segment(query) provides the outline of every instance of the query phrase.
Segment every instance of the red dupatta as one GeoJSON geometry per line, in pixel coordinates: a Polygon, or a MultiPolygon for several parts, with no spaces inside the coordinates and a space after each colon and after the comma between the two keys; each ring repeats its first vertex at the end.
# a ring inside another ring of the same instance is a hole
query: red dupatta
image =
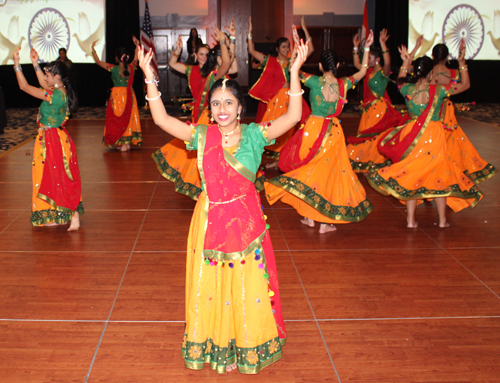
{"type": "Polygon", "coordinates": [[[439,99],[439,95],[441,90],[441,86],[434,85],[430,85],[429,90],[429,102],[426,108],[421,114],[415,122],[410,132],[402,139],[401,136],[402,132],[406,125],[400,126],[393,129],[384,134],[378,144],[378,148],[380,152],[394,163],[398,162],[407,157],[416,145],[421,137],[432,117],[437,103],[439,99]]]}
{"type": "Polygon", "coordinates": [[[324,145],[324,139],[330,134],[332,127],[337,125],[338,121],[335,117],[341,113],[344,105],[340,98],[345,98],[347,91],[347,81],[345,84],[342,79],[338,78],[340,96],[336,106],[336,110],[325,118],[319,135],[308,154],[304,159],[300,159],[300,150],[302,143],[304,133],[303,129],[298,130],[294,135],[281,150],[278,165],[280,169],[285,173],[298,168],[310,162],[321,149],[324,145]]]}
{"type": "Polygon", "coordinates": [[[252,87],[249,92],[250,96],[267,104],[271,98],[276,95],[286,82],[285,72],[279,63],[276,57],[268,56],[268,60],[260,77],[252,87]]]}
{"type": "Polygon", "coordinates": [[[123,135],[128,126],[132,110],[133,101],[132,92],[132,88],[135,70],[133,66],[129,64],[130,77],[129,77],[126,89],[127,93],[127,98],[124,111],[121,116],[115,116],[111,100],[109,100],[106,113],[106,131],[104,137],[104,143],[109,146],[114,146],[116,143],[123,135]]]}

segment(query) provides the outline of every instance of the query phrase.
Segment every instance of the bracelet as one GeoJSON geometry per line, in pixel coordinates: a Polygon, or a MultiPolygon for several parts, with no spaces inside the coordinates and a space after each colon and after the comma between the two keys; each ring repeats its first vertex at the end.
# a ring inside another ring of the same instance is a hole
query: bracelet
{"type": "Polygon", "coordinates": [[[367,52],[371,51],[370,50],[370,47],[364,47],[364,51],[367,52]]]}
{"type": "Polygon", "coordinates": [[[302,89],[300,93],[292,94],[291,95],[290,90],[286,93],[290,96],[302,96],[300,95],[304,94],[304,89],[302,89]]]}
{"type": "Polygon", "coordinates": [[[382,54],[386,54],[390,52],[388,48],[387,50],[382,50],[381,52],[382,54]]]}
{"type": "Polygon", "coordinates": [[[252,34],[251,33],[247,33],[247,39],[252,39],[252,34]]]}
{"type": "Polygon", "coordinates": [[[468,66],[466,65],[464,66],[459,68],[460,71],[464,71],[468,70],[468,66]]]}
{"type": "Polygon", "coordinates": [[[35,67],[34,68],[35,72],[40,71],[41,71],[41,67],[37,64],[33,66],[35,67]]]}
{"type": "Polygon", "coordinates": [[[21,65],[17,64],[19,65],[14,65],[13,69],[14,69],[15,72],[22,72],[22,68],[21,65]]]}
{"type": "Polygon", "coordinates": [[[363,64],[360,66],[367,68],[369,67],[368,64],[363,64]]]}
{"type": "Polygon", "coordinates": [[[236,37],[231,35],[229,37],[230,40],[236,40],[236,37]]]}
{"type": "Polygon", "coordinates": [[[222,45],[226,45],[226,40],[225,39],[218,42],[220,43],[218,44],[222,45]]]}
{"type": "Polygon", "coordinates": [[[92,54],[96,54],[96,51],[94,50],[91,51],[92,54]]]}
{"type": "Polygon", "coordinates": [[[352,53],[355,57],[355,55],[359,55],[359,52],[355,51],[352,52],[352,53]]]}
{"type": "Polygon", "coordinates": [[[157,96],[153,98],[148,98],[146,94],[145,98],[147,101],[151,101],[159,99],[161,96],[161,92],[157,92],[159,93],[158,96],[157,96]]]}
{"type": "Polygon", "coordinates": [[[144,79],[144,82],[147,84],[155,83],[155,84],[157,87],[159,82],[156,78],[155,76],[151,81],[149,81],[146,79],[144,79]]]}
{"type": "Polygon", "coordinates": [[[358,51],[358,47],[353,47],[353,51],[358,51]]]}
{"type": "Polygon", "coordinates": [[[408,72],[408,68],[402,66],[401,68],[400,66],[400,71],[408,72]]]}

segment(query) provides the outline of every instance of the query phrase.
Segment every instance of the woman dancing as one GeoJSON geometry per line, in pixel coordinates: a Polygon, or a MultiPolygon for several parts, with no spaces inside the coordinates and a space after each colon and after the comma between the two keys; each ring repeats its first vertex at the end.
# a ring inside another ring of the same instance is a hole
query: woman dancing
{"type": "MultiPolygon", "coordinates": [[[[289,99],[288,92],[290,87],[289,64],[290,41],[286,37],[282,37],[277,40],[275,48],[275,52],[267,56],[255,50],[252,35],[253,25],[249,17],[248,37],[248,51],[251,56],[261,63],[261,67],[263,71],[259,79],[252,87],[249,92],[250,96],[260,101],[257,115],[256,122],[267,121],[271,121],[286,113],[288,107],[289,99]],[[266,108],[259,106],[263,104],[266,108]]],[[[266,149],[266,155],[277,160],[280,151],[293,134],[295,130],[290,130],[276,140],[276,144],[266,149]]],[[[309,45],[308,57],[313,53],[314,49],[311,38],[305,25],[304,16],[301,20],[301,25],[309,45]]],[[[303,105],[303,122],[310,112],[310,110],[304,100],[303,105]]],[[[278,161],[266,165],[266,167],[277,167],[278,161]]]]}
{"type": "Polygon", "coordinates": [[[202,190],[192,218],[188,240],[186,286],[186,321],[182,354],[187,368],[201,370],[207,362],[218,374],[236,368],[242,373],[254,374],[282,358],[282,347],[287,339],[281,309],[275,260],[268,230],[262,210],[260,198],[253,184],[264,148],[300,120],[301,104],[299,70],[307,55],[307,46],[302,43],[298,48],[298,57],[290,69],[292,94],[299,95],[291,97],[288,112],[270,124],[240,124],[238,116],[244,112],[243,95],[236,81],[224,79],[216,82],[209,92],[209,107],[215,122],[209,126],[200,124],[190,126],[168,115],[159,99],[160,95],[153,82],[153,73],[149,65],[153,53],[139,50],[139,61],[148,82],[148,97],[154,122],[162,129],[181,140],[189,142],[188,149],[197,150],[197,161],[202,179],[202,190]]]}
{"type": "Polygon", "coordinates": [[[193,27],[190,31],[190,35],[187,41],[187,45],[188,59],[185,63],[191,65],[197,63],[197,47],[204,44],[203,43],[201,39],[202,38],[199,38],[197,29],[193,27]]]}
{"type": "MultiPolygon", "coordinates": [[[[390,164],[386,157],[379,153],[377,146],[380,135],[385,130],[404,124],[408,119],[408,115],[398,112],[393,106],[386,90],[389,80],[391,61],[390,53],[386,43],[389,36],[384,28],[380,33],[379,38],[381,48],[375,47],[370,50],[367,75],[363,85],[363,103],[361,107],[363,112],[356,137],[348,137],[349,144],[347,149],[353,168],[356,172],[364,172],[377,169],[390,164]]],[[[353,50],[354,64],[357,69],[361,69],[358,48],[360,42],[357,33],[353,40],[354,45],[353,50]]]]}
{"type": "Polygon", "coordinates": [[[413,57],[404,46],[399,49],[403,63],[398,78],[401,93],[405,98],[411,120],[408,124],[394,129],[384,134],[379,143],[379,150],[392,160],[393,164],[368,175],[369,182],[378,191],[385,195],[390,194],[407,205],[407,228],[419,227],[415,219],[416,204],[422,199],[435,199],[439,218],[439,228],[449,227],[445,213],[447,205],[457,212],[469,206],[475,206],[483,196],[475,185],[456,165],[447,152],[445,132],[439,120],[441,105],[450,94],[458,94],[470,88],[470,82],[464,58],[465,50],[462,46],[458,61],[461,68],[462,81],[452,86],[430,84],[433,66],[432,60],[428,57],[421,57],[413,63],[413,77],[408,78],[407,74],[411,67],[413,57]]]}
{"type": "MultiPolygon", "coordinates": [[[[469,176],[469,178],[477,184],[490,178],[499,172],[493,165],[483,160],[471,142],[458,124],[455,115],[455,109],[452,102],[448,98],[443,101],[441,112],[441,119],[445,132],[448,152],[459,168],[469,176]]],[[[447,68],[446,63],[449,58],[449,52],[447,46],[443,44],[438,44],[432,49],[432,54],[434,66],[433,72],[434,76],[432,83],[448,86],[460,81],[460,71],[447,68]]]]}
{"type": "Polygon", "coordinates": [[[338,59],[336,53],[330,50],[323,51],[320,57],[320,66],[323,76],[304,75],[304,85],[310,88],[310,97],[312,112],[303,128],[296,133],[283,149],[279,161],[279,168],[287,173],[272,179],[265,183],[266,198],[271,205],[279,200],[294,207],[304,218],[301,223],[311,227],[315,227],[315,221],[321,222],[319,232],[325,233],[337,230],[331,223],[346,223],[362,221],[374,208],[367,198],[363,187],[352,169],[346,149],[344,136],[340,122],[337,117],[341,112],[346,101],[346,92],[365,76],[367,70],[368,56],[373,39],[373,32],[370,32],[365,45],[365,53],[360,71],[349,77],[337,78],[338,59]]]}
{"type": "Polygon", "coordinates": [[[129,57],[124,48],[118,48],[115,52],[115,60],[117,65],[107,63],[100,60],[95,50],[95,46],[98,40],[94,41],[91,46],[92,50],[92,56],[97,65],[109,71],[114,85],[112,89],[107,108],[105,129],[103,139],[103,144],[108,147],[112,148],[116,147],[123,151],[127,151],[131,148],[130,144],[142,146],[142,136],[138,109],[135,94],[132,88],[133,84],[135,69],[137,65],[137,46],[140,42],[134,38],[134,42],[136,46],[135,56],[132,64],[128,64],[129,57]]]}
{"type": "Polygon", "coordinates": [[[45,76],[38,63],[38,53],[32,48],[30,55],[38,81],[43,89],[28,84],[23,74],[19,56],[20,47],[13,55],[15,73],[20,89],[32,96],[43,100],[39,109],[38,123],[39,128],[34,147],[32,174],[33,185],[31,222],[33,226],[52,226],[70,223],[68,231],[77,231],[80,226],[79,216],[84,212],[81,200],[81,184],[75,145],[64,126],[72,109],[76,109],[76,98],[68,77],[67,68],[65,64],[58,60],[50,63],[44,68],[45,76]]]}
{"type": "MultiPolygon", "coordinates": [[[[189,87],[194,98],[192,113],[192,123],[209,124],[208,93],[213,84],[228,73],[237,73],[236,59],[232,64],[230,59],[226,37],[222,31],[215,27],[214,29],[216,38],[219,44],[212,49],[205,45],[198,45],[196,52],[198,65],[185,65],[177,61],[182,49],[182,35],[177,41],[177,46],[169,62],[170,67],[180,73],[187,75],[189,87]]],[[[201,181],[196,162],[196,152],[188,151],[183,141],[175,138],[151,155],[162,176],[174,183],[176,192],[187,195],[196,201],[201,191],[201,181]]],[[[226,28],[230,34],[229,45],[229,50],[234,51],[234,44],[236,36],[236,28],[232,19],[230,26],[226,28]]]]}

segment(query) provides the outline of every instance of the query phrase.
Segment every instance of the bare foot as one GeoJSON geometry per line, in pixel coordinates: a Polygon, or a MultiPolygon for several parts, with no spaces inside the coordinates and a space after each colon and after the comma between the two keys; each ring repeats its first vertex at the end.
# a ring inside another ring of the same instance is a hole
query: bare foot
{"type": "Polygon", "coordinates": [[[53,222],[47,223],[44,224],[44,227],[53,227],[63,225],[66,223],[56,223],[54,220],[53,222]]]}
{"type": "Polygon", "coordinates": [[[418,226],[418,222],[414,221],[416,222],[411,222],[413,223],[409,222],[407,224],[407,228],[417,228],[418,226]]]}
{"type": "Polygon", "coordinates": [[[337,230],[335,226],[331,224],[327,224],[323,223],[320,226],[319,233],[324,234],[322,233],[332,232],[337,230]]]}
{"type": "Polygon", "coordinates": [[[439,227],[442,228],[446,228],[450,227],[450,224],[449,223],[445,221],[444,224],[441,224],[440,222],[439,227]]]}
{"type": "Polygon", "coordinates": [[[310,227],[314,227],[315,225],[315,224],[314,220],[304,217],[304,219],[300,221],[303,224],[310,227]]]}
{"type": "Polygon", "coordinates": [[[70,225],[67,231],[77,231],[79,228],[80,227],[79,214],[78,212],[75,212],[70,222],[70,225]]]}
{"type": "Polygon", "coordinates": [[[269,169],[272,168],[277,168],[278,166],[278,161],[274,161],[274,162],[266,164],[265,167],[269,169]]]}
{"type": "Polygon", "coordinates": [[[238,364],[234,363],[229,365],[226,367],[226,372],[230,373],[230,372],[238,370],[237,369],[237,365],[238,364]]]}
{"type": "Polygon", "coordinates": [[[123,152],[128,151],[130,149],[130,145],[129,144],[126,144],[122,145],[120,150],[123,152]]]}

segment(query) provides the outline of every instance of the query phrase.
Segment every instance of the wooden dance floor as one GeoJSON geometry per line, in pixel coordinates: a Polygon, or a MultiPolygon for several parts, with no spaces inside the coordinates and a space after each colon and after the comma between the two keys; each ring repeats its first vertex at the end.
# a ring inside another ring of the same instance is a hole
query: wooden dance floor
{"type": "MultiPolygon", "coordinates": [[[[207,367],[202,371],[186,370],[180,354],[183,332],[186,239],[194,201],[174,192],[173,184],[161,177],[150,154],[170,139],[149,120],[143,120],[144,147],[124,153],[106,149],[101,144],[104,120],[69,121],[68,126],[78,150],[85,210],[79,232],[66,233],[66,227],[33,228],[30,223],[32,141],[0,158],[0,383],[90,382],[153,383],[174,382],[384,382],[500,382],[500,174],[479,185],[485,196],[476,208],[456,213],[446,211],[452,227],[439,230],[434,206],[427,202],[417,208],[418,229],[406,229],[405,207],[392,197],[379,196],[360,175],[375,209],[364,222],[337,226],[337,232],[320,235],[317,230],[300,224],[298,214],[286,205],[264,203],[277,260],[283,309],[288,335],[283,360],[263,370],[257,377],[233,373],[221,377],[207,367]]],[[[459,122],[484,158],[500,169],[500,127],[459,117],[459,122]]],[[[360,118],[341,117],[346,135],[354,133],[360,118]]]]}

